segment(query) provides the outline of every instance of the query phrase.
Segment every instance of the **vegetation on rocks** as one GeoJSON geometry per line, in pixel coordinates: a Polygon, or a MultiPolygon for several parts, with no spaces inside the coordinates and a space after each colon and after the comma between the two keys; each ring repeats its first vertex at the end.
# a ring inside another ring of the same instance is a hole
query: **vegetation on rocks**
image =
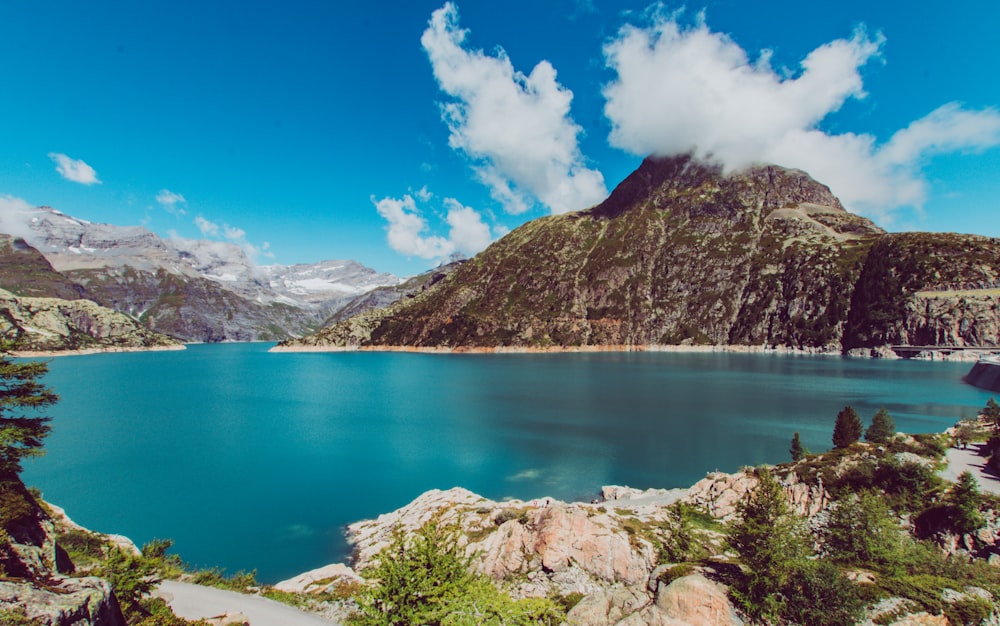
{"type": "Polygon", "coordinates": [[[983,237],[937,234],[886,234],[867,220],[846,212],[828,188],[798,171],[765,165],[723,175],[721,168],[682,156],[648,159],[601,204],[588,210],[538,219],[519,227],[423,293],[351,319],[340,320],[313,335],[288,342],[289,346],[376,346],[463,349],[541,349],[598,346],[629,348],[651,345],[721,345],[774,346],[834,352],[880,348],[896,344],[1000,346],[1000,316],[995,292],[1000,264],[1000,241],[983,237]]]}
{"type": "Polygon", "coordinates": [[[533,598],[516,601],[496,587],[492,581],[470,571],[470,559],[460,550],[458,528],[442,528],[432,521],[407,536],[397,528],[392,541],[363,573],[372,583],[361,588],[357,596],[358,611],[349,622],[356,626],[406,626],[419,624],[449,626],[502,625],[519,626],[560,624],[565,615],[559,606],[547,599],[533,598]]]}

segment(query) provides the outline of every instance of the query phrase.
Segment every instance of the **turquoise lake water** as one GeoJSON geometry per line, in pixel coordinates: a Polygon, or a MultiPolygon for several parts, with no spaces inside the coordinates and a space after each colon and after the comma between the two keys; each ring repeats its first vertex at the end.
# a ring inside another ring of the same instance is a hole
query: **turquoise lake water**
{"type": "Polygon", "coordinates": [[[938,432],[983,406],[990,394],[960,382],[972,364],[741,354],[619,353],[523,355],[439,355],[382,353],[270,354],[270,344],[193,345],[184,351],[77,356],[52,359],[46,382],[60,394],[46,456],[28,463],[23,477],[80,524],[103,532],[124,534],[141,544],[155,537],[174,539],[176,551],[190,564],[256,571],[268,583],[345,558],[344,525],[400,507],[428,489],[462,486],[489,497],[591,499],[604,484],[670,488],[690,485],[712,470],[733,471],[744,465],[785,461],[794,430],[813,451],[828,450],[835,415],[844,405],[853,404],[866,423],[880,406],[889,409],[901,431],[938,432]]]}

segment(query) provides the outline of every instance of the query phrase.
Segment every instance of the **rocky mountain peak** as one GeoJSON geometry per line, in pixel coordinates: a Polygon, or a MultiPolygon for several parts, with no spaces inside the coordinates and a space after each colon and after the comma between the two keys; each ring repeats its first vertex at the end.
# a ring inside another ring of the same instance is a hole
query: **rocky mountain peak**
{"type": "Polygon", "coordinates": [[[606,201],[585,213],[605,219],[614,219],[628,209],[649,208],[682,212],[689,216],[718,213],[740,208],[762,212],[764,217],[772,210],[797,206],[804,203],[826,206],[839,211],[845,210],[827,186],[815,181],[807,173],[774,165],[755,165],[738,171],[726,172],[720,164],[704,161],[686,154],[666,157],[652,156],[645,159],[639,168],[618,185],[606,201]]]}

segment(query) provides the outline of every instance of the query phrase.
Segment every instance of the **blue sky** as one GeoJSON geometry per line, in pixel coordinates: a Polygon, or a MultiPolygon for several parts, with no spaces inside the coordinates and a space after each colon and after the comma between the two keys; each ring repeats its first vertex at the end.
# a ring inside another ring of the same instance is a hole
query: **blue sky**
{"type": "Polygon", "coordinates": [[[832,187],[848,206],[890,230],[960,231],[1000,237],[1000,113],[999,49],[994,45],[1000,7],[995,1],[910,2],[903,12],[889,3],[710,0],[686,4],[593,0],[340,3],[336,2],[20,2],[0,2],[0,205],[48,205],[83,219],[125,225],[142,224],[164,236],[228,240],[243,246],[261,264],[353,258],[381,271],[413,275],[455,252],[472,253],[528,219],[596,204],[651,152],[692,151],[722,160],[731,170],[761,159],[806,170],[832,187]]]}

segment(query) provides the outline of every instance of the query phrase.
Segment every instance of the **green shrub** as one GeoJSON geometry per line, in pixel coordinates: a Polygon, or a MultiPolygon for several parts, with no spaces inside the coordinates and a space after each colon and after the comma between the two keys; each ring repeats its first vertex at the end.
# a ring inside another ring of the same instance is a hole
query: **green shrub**
{"type": "Polygon", "coordinates": [[[503,509],[494,519],[494,523],[498,526],[512,520],[516,520],[523,525],[527,524],[529,520],[526,510],[508,509],[503,509]]]}
{"type": "Polygon", "coordinates": [[[782,591],[785,600],[780,616],[793,623],[814,626],[838,626],[846,624],[854,624],[860,621],[865,603],[861,592],[856,584],[849,580],[832,564],[824,560],[802,562],[790,578],[782,591]]]}
{"type": "Polygon", "coordinates": [[[885,565],[898,560],[902,542],[902,530],[882,497],[872,492],[866,491],[838,500],[830,509],[827,524],[820,530],[820,537],[825,553],[836,561],[867,566],[885,565]]]}
{"type": "Polygon", "coordinates": [[[140,556],[128,553],[117,546],[108,551],[107,557],[101,565],[97,574],[108,581],[126,617],[144,612],[141,607],[140,600],[149,595],[152,590],[159,582],[149,561],[140,556]]]}
{"type": "Polygon", "coordinates": [[[56,541],[66,552],[76,566],[85,565],[99,561],[104,558],[104,550],[109,544],[102,536],[82,529],[72,529],[58,535],[56,541]]]}
{"type": "Polygon", "coordinates": [[[975,597],[965,597],[949,604],[944,609],[944,613],[950,624],[957,626],[978,626],[984,623],[996,609],[993,603],[983,598],[975,597]]]}
{"type": "Polygon", "coordinates": [[[359,611],[348,622],[355,626],[404,626],[412,624],[436,624],[453,626],[494,625],[507,624],[515,626],[560,624],[565,614],[553,600],[536,598],[515,601],[495,587],[489,580],[470,573],[468,558],[458,544],[458,531],[454,528],[442,528],[431,522],[408,536],[399,529],[394,530],[392,541],[363,573],[365,578],[375,582],[364,587],[356,596],[359,611]]]}

